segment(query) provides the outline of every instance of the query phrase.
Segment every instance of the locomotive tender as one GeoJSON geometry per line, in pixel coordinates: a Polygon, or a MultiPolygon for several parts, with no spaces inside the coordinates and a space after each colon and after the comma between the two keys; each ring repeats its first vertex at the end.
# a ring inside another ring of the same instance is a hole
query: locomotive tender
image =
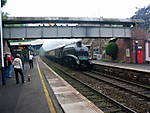
{"type": "Polygon", "coordinates": [[[60,47],[56,49],[51,50],[46,53],[46,56],[52,60],[58,63],[74,68],[79,69],[86,69],[90,66],[89,59],[88,48],[83,44],[79,41],[80,42],[78,42],[71,44],[70,44],[66,46],[60,47]]]}

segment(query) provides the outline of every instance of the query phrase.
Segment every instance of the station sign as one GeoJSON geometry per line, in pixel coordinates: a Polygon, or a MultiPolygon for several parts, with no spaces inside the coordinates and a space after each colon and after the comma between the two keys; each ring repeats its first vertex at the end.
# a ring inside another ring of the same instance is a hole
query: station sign
{"type": "Polygon", "coordinates": [[[14,49],[14,51],[22,51],[22,49],[14,49]]]}
{"type": "Polygon", "coordinates": [[[28,47],[24,46],[16,46],[15,49],[28,49],[28,47]]]}

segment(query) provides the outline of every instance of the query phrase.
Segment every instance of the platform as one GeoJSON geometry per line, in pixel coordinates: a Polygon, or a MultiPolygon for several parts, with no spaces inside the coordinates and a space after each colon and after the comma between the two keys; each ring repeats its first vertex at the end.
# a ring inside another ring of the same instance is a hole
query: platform
{"type": "Polygon", "coordinates": [[[45,75],[45,76],[47,80],[54,92],[55,96],[56,96],[58,101],[59,101],[59,103],[63,109],[65,113],[104,113],[92,103],[83,96],[76,90],[70,85],[65,81],[56,73],[44,63],[43,64],[42,60],[39,60],[40,67],[42,71],[43,75],[45,75]]]}
{"type": "MultiPolygon", "coordinates": [[[[25,68],[23,72],[24,72],[25,78],[25,82],[24,84],[20,83],[21,84],[16,84],[15,78],[13,72],[13,77],[6,80],[6,85],[4,86],[3,87],[0,83],[0,113],[50,113],[46,99],[42,89],[42,87],[38,74],[37,67],[34,63],[35,66],[34,69],[29,69],[29,65],[27,64],[25,64],[25,68]],[[27,80],[27,75],[31,74],[31,80],[29,83],[27,80]]],[[[1,80],[0,82],[1,84],[1,80]]]]}
{"type": "Polygon", "coordinates": [[[96,60],[92,60],[91,63],[92,64],[96,64],[100,65],[109,66],[120,68],[125,69],[132,70],[135,71],[133,70],[138,71],[146,72],[150,73],[150,64],[136,64],[122,63],[118,63],[108,62],[104,62],[96,60]]]}
{"type": "Polygon", "coordinates": [[[44,63],[40,58],[36,58],[34,62],[34,68],[29,70],[29,66],[26,62],[24,72],[26,82],[23,84],[15,84],[16,82],[14,76],[6,81],[6,85],[4,86],[3,87],[0,83],[0,101],[1,99],[0,106],[0,113],[64,113],[62,112],[69,113],[104,113],[92,103],[83,96],[70,85],[65,81],[57,74],[44,63]],[[30,83],[28,80],[28,76],[30,73],[31,79],[30,83]]]}

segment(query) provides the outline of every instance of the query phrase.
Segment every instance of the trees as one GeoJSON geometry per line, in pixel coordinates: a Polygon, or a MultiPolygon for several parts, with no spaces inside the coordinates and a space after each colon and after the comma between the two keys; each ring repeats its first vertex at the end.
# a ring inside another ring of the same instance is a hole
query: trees
{"type": "MultiPolygon", "coordinates": [[[[6,12],[2,12],[2,18],[5,19],[7,18],[9,14],[6,12]]],[[[6,4],[7,0],[1,0],[1,7],[2,7],[6,4]]]]}
{"type": "Polygon", "coordinates": [[[1,7],[2,7],[6,4],[7,0],[1,0],[1,7]]]}
{"type": "Polygon", "coordinates": [[[109,45],[106,46],[106,54],[110,56],[111,56],[112,60],[116,60],[118,52],[118,47],[116,43],[115,42],[111,42],[107,44],[109,45]]]}
{"type": "Polygon", "coordinates": [[[148,6],[143,8],[139,8],[135,13],[135,15],[130,18],[135,19],[141,19],[145,20],[145,23],[144,24],[140,24],[140,26],[144,26],[149,29],[150,27],[150,5],[148,5],[148,6]]]}

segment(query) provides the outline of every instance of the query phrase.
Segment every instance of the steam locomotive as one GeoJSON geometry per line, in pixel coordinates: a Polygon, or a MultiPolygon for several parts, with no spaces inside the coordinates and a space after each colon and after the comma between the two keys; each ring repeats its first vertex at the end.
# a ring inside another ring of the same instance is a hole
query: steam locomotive
{"type": "Polygon", "coordinates": [[[80,42],[78,42],[71,44],[61,47],[51,50],[46,53],[46,57],[47,57],[54,61],[63,65],[70,66],[68,67],[79,69],[85,69],[89,68],[90,65],[89,60],[88,48],[83,44],[81,43],[83,42],[78,41],[80,42]]]}

